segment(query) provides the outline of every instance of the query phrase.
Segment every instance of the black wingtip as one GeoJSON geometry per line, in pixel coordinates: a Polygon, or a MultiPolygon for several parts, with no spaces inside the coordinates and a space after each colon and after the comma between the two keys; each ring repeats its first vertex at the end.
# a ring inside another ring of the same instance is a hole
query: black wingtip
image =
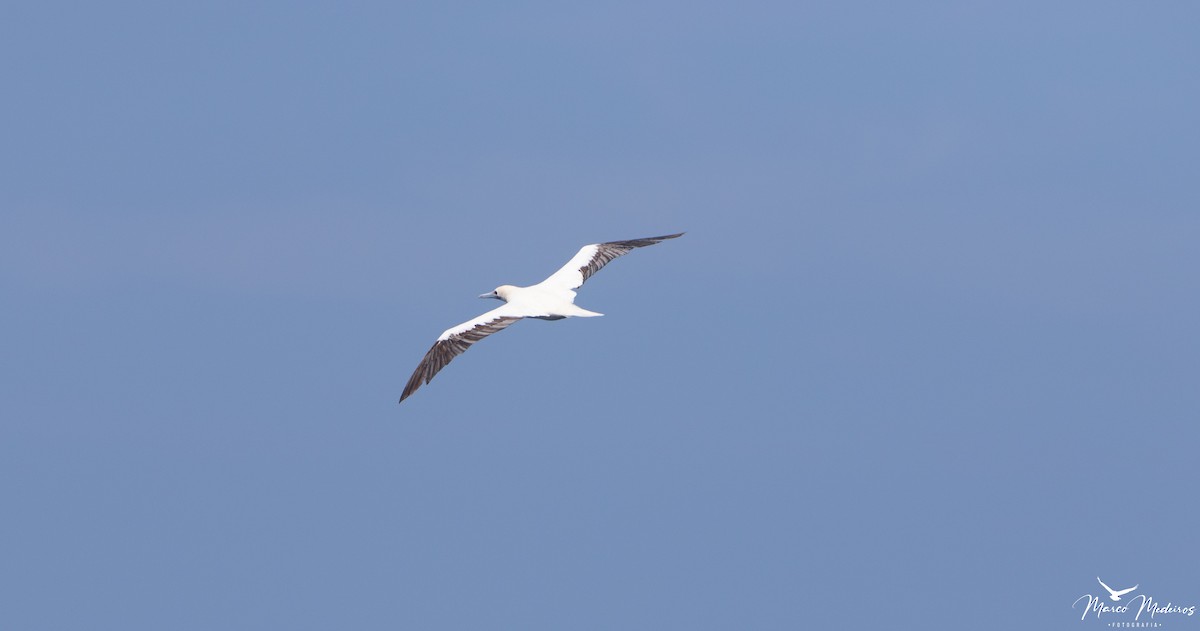
{"type": "Polygon", "coordinates": [[[639,248],[657,244],[665,240],[677,238],[685,234],[684,232],[674,234],[621,241],[609,242],[601,245],[619,246],[629,248],[639,248]]]}

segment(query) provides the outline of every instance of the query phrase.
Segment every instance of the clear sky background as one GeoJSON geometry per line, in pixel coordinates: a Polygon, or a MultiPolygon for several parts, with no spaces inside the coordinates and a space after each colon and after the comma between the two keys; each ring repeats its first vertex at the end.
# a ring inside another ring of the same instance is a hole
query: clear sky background
{"type": "MultiPolygon", "coordinates": [[[[526,629],[1099,628],[1070,605],[1104,581],[1178,603],[1199,603],[1200,355],[1200,10],[1190,3],[561,3],[18,2],[0,18],[0,301],[0,629],[526,629]],[[503,283],[537,283],[587,243],[683,232],[687,236],[620,258],[586,284],[577,302],[605,318],[523,322],[477,345],[401,406],[395,404],[404,383],[440,331],[497,305],[474,297],[503,283]]],[[[1169,621],[1172,629],[1200,628],[1200,616],[1169,621]]]]}

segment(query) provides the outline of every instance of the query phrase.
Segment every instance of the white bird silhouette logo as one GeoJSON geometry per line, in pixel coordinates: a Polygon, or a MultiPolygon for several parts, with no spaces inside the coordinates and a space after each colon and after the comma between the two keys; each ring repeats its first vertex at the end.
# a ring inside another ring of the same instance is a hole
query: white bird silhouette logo
{"type": "Polygon", "coordinates": [[[1098,577],[1097,578],[1098,582],[1110,593],[1110,600],[1117,601],[1121,600],[1120,596],[1124,595],[1137,589],[1138,585],[1130,588],[1118,591],[1114,590],[1107,585],[1098,577]]]}

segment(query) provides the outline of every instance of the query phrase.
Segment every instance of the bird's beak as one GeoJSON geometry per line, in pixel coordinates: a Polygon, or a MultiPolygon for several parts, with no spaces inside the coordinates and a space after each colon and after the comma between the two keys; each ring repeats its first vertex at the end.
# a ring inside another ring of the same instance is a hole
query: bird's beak
{"type": "Polygon", "coordinates": [[[496,296],[493,292],[489,292],[489,293],[480,294],[478,297],[482,299],[491,298],[495,298],[496,296]]]}

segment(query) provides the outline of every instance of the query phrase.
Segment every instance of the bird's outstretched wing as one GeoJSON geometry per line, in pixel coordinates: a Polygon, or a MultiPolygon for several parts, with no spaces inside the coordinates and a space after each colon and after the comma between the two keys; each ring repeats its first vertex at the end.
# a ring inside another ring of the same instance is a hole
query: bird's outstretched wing
{"type": "Polygon", "coordinates": [[[1139,585],[1136,585],[1132,587],[1121,591],[1113,592],[1114,596],[1120,596],[1128,593],[1133,591],[1137,589],[1139,585]]]}
{"type": "Polygon", "coordinates": [[[1098,577],[1097,578],[1098,582],[1108,591],[1112,594],[1114,595],[1117,593],[1113,590],[1107,585],[1098,577]]]}
{"type": "Polygon", "coordinates": [[[428,384],[436,374],[456,357],[462,354],[473,344],[496,332],[500,331],[526,316],[518,313],[507,304],[445,331],[441,335],[422,360],[409,380],[399,400],[401,402],[424,384],[428,384]]]}
{"type": "Polygon", "coordinates": [[[683,233],[670,235],[587,245],[580,249],[577,253],[567,264],[543,281],[539,285],[556,289],[571,290],[578,288],[597,271],[616,258],[625,254],[636,248],[650,246],[665,240],[680,237],[683,233]]]}

